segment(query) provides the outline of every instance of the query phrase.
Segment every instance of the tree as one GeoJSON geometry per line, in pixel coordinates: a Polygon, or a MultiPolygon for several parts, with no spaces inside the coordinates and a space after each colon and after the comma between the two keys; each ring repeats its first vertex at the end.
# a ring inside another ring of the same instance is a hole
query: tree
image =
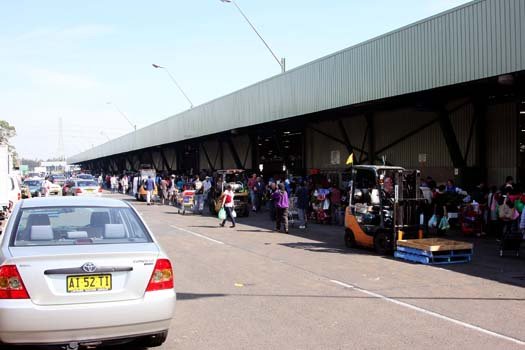
{"type": "Polygon", "coordinates": [[[14,166],[18,165],[18,155],[16,151],[15,147],[9,144],[9,140],[13,137],[16,136],[16,130],[14,126],[10,125],[7,121],[1,120],[0,121],[0,144],[7,144],[8,148],[12,155],[13,163],[16,165],[14,166]]]}
{"type": "Polygon", "coordinates": [[[0,143],[3,144],[9,144],[9,139],[10,139],[15,136],[16,136],[16,130],[14,126],[10,125],[7,121],[1,120],[0,121],[0,143]]]}

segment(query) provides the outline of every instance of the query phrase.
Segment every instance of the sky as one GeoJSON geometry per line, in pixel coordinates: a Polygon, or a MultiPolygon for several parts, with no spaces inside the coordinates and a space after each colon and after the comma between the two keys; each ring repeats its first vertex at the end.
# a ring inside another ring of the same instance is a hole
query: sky
{"type": "MultiPolygon", "coordinates": [[[[10,141],[23,159],[48,159],[60,156],[60,119],[62,123],[63,152],[68,157],[133,131],[135,125],[140,128],[187,110],[191,106],[167,74],[172,75],[195,106],[199,105],[280,73],[280,67],[234,6],[219,0],[160,0],[153,2],[133,0],[98,0],[84,1],[46,0],[0,0],[0,118],[16,127],[17,136],[10,141]],[[153,63],[166,67],[168,71],[151,67],[153,63]]],[[[278,57],[286,57],[287,70],[468,2],[464,0],[235,0],[238,5],[256,27],[278,57]]]]}

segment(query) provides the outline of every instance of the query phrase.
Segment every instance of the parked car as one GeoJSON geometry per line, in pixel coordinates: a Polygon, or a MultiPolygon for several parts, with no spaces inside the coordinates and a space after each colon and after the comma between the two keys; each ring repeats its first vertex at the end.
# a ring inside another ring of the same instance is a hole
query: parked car
{"type": "Polygon", "coordinates": [[[96,195],[100,196],[102,193],[102,189],[95,180],[85,180],[76,178],[78,179],[72,179],[66,182],[65,186],[65,190],[63,192],[64,195],[80,196],[91,195],[96,195]]]}
{"type": "Polygon", "coordinates": [[[134,208],[124,201],[102,198],[80,198],[63,197],[23,200],[15,207],[10,221],[0,239],[0,348],[11,345],[51,345],[63,348],[91,348],[99,345],[135,343],[139,346],[148,347],[160,346],[166,339],[175,306],[174,276],[170,260],[134,208]]]}

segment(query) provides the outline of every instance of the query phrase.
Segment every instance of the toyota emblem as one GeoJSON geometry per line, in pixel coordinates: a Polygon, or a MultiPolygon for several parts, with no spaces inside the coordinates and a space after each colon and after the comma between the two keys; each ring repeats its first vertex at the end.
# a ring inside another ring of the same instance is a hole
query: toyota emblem
{"type": "Polygon", "coordinates": [[[95,264],[91,262],[90,262],[83,264],[81,267],[83,271],[90,273],[95,272],[97,268],[95,264]]]}

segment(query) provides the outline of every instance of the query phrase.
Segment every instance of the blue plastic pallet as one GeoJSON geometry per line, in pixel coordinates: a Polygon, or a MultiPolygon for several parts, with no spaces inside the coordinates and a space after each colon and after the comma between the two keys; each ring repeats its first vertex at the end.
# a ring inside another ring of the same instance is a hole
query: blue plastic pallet
{"type": "Polygon", "coordinates": [[[421,250],[416,248],[400,246],[397,246],[397,250],[409,254],[418,255],[432,258],[441,257],[447,257],[472,256],[473,253],[473,249],[450,250],[440,251],[429,251],[421,250]]]}
{"type": "Polygon", "coordinates": [[[451,264],[471,262],[472,256],[471,254],[457,255],[449,255],[427,256],[418,254],[414,254],[398,250],[394,252],[394,257],[405,260],[429,265],[451,264]]]}

